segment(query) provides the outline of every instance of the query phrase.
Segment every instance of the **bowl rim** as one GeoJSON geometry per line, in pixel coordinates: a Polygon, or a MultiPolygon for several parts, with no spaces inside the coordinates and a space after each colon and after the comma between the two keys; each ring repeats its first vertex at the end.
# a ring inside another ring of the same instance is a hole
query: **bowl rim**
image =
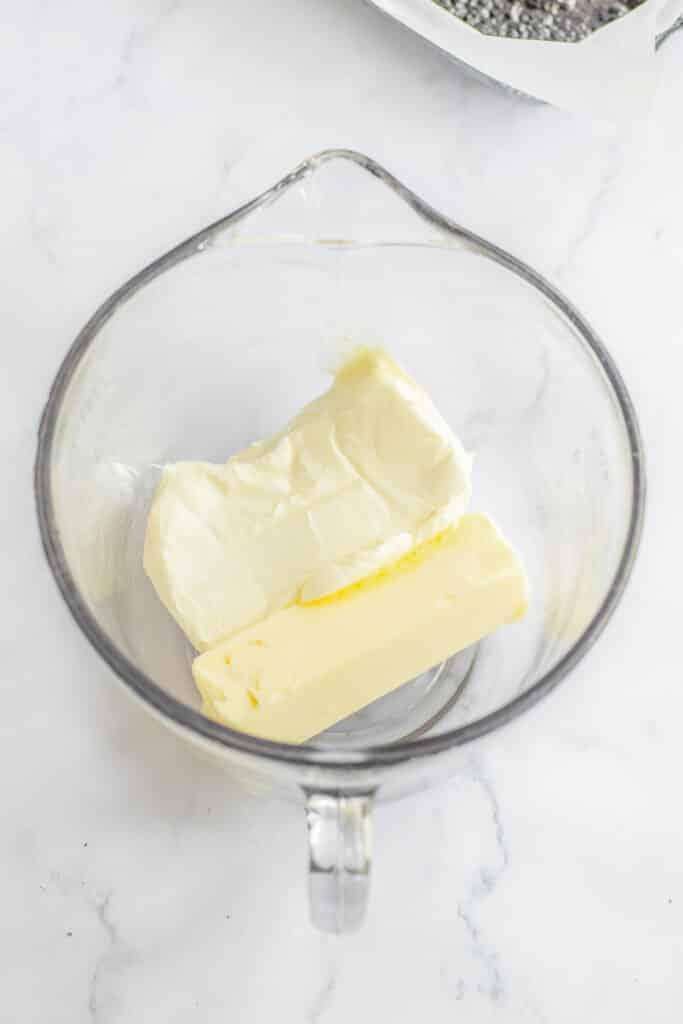
{"type": "Polygon", "coordinates": [[[635,562],[643,527],[646,487],[643,445],[634,406],[621,375],[607,349],[584,317],[551,283],[525,263],[437,211],[375,161],[359,152],[345,149],[327,149],[307,159],[260,195],[194,234],[142,269],[107,298],[83,327],[65,355],[52,384],[40,421],[34,471],[34,490],[40,533],[45,555],[60,592],[79,628],[122,683],[168,724],[224,748],[297,766],[348,770],[378,767],[438,753],[470,742],[514,720],[555,688],[596,642],[620,601],[635,562]],[[62,406],[77,368],[102,327],[117,308],[152,279],[205,247],[213,237],[267,204],[327,163],[338,160],[349,161],[371,174],[402,198],[419,216],[452,238],[467,242],[535,288],[561,312],[596,359],[614,393],[629,444],[632,479],[632,497],[628,528],[618,565],[606,595],[588,625],[560,661],[527,690],[495,710],[471,722],[440,734],[387,745],[340,751],[308,744],[300,746],[262,739],[219,724],[170,695],[126,657],[101,628],[77,589],[60,539],[53,500],[51,472],[55,434],[62,406]]]}

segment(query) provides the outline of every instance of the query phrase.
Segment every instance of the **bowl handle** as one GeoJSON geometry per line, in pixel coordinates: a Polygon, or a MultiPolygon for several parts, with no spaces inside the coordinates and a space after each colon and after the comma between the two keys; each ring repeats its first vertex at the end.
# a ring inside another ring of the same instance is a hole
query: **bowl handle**
{"type": "Polygon", "coordinates": [[[365,916],[368,896],[371,858],[371,819],[372,793],[345,795],[315,792],[307,794],[306,806],[309,846],[309,887],[311,918],[314,926],[323,931],[337,933],[353,931],[360,926],[365,916]]]}

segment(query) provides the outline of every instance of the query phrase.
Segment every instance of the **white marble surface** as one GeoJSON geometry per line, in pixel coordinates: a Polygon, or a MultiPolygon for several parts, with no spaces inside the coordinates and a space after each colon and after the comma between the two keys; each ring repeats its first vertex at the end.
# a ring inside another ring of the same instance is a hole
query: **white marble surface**
{"type": "Polygon", "coordinates": [[[0,106],[0,165],[2,169],[0,447],[7,480],[2,503],[0,630],[2,803],[0,813],[0,1020],[20,1024],[167,1024],[223,1021],[340,1024],[349,1020],[481,1024],[679,1022],[683,1013],[683,836],[679,792],[683,769],[680,553],[683,339],[683,33],[663,47],[661,86],[649,124],[620,139],[554,111],[466,79],[447,60],[358,0],[122,0],[113,4],[32,0],[3,12],[0,106]],[[441,208],[538,266],[570,294],[605,335],[632,389],[648,445],[651,497],[643,550],[631,587],[605,637],[572,678],[523,720],[471,750],[466,774],[430,794],[381,808],[376,819],[376,869],[370,917],[362,933],[340,939],[313,933],[306,918],[303,817],[296,809],[245,795],[127,702],[72,624],[43,563],[33,512],[31,470],[38,416],[52,376],[70,340],[96,304],[130,273],[191,231],[243,200],[311,152],[328,145],[354,146],[377,157],[441,208]]]}

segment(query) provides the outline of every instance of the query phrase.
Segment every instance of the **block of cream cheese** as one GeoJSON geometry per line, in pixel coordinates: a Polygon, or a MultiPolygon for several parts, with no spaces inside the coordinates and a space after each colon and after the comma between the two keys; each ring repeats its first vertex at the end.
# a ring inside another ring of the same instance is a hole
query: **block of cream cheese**
{"type": "Polygon", "coordinates": [[[483,515],[467,514],[454,526],[428,541],[390,567],[331,596],[306,605],[300,603],[281,610],[196,658],[192,668],[206,714],[235,728],[268,739],[296,743],[304,741],[475,642],[499,626],[522,617],[528,602],[528,584],[520,559],[490,520],[483,515]]]}
{"type": "Polygon", "coordinates": [[[383,351],[361,350],[337,372],[332,388],[301,411],[281,433],[238,454],[222,465],[199,462],[177,463],[166,468],[152,503],[145,540],[144,566],[160,598],[197,650],[202,651],[297,600],[308,601],[323,597],[373,573],[459,520],[469,502],[471,459],[422,389],[383,351]]]}

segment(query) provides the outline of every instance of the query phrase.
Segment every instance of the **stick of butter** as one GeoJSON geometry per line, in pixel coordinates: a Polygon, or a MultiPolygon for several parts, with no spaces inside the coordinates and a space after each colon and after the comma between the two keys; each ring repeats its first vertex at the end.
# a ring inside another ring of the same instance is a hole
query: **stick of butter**
{"type": "Polygon", "coordinates": [[[528,602],[528,582],[518,555],[486,516],[471,513],[394,564],[336,594],[308,604],[296,604],[283,609],[195,659],[193,673],[206,714],[237,729],[272,740],[299,744],[478,640],[500,625],[523,616],[528,602]]]}
{"type": "Polygon", "coordinates": [[[145,537],[144,566],[159,596],[197,650],[202,651],[298,600],[309,601],[339,590],[389,564],[454,523],[464,514],[470,497],[471,460],[427,396],[385,352],[362,349],[337,372],[332,388],[305,408],[275,438],[255,444],[223,465],[200,462],[177,463],[166,468],[154,498],[145,537]]]}

